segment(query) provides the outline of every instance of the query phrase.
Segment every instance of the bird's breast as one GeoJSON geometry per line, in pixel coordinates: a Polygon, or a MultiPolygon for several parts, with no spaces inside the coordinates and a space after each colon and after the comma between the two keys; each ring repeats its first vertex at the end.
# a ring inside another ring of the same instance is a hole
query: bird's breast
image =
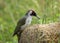
{"type": "Polygon", "coordinates": [[[28,25],[31,24],[32,18],[31,16],[26,19],[26,23],[24,24],[28,25]]]}
{"type": "Polygon", "coordinates": [[[31,24],[32,18],[33,17],[28,17],[26,20],[24,25],[20,27],[23,29],[22,30],[31,24]]]}

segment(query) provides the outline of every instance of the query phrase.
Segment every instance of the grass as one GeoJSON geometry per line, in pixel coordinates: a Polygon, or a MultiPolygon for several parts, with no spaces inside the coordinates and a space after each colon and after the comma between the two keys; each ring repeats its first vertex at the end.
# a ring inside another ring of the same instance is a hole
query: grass
{"type": "Polygon", "coordinates": [[[30,9],[31,9],[35,10],[38,15],[39,15],[41,19],[39,20],[37,20],[37,19],[33,17],[33,18],[32,24],[37,24],[37,23],[41,24],[44,23],[48,23],[53,22],[60,21],[60,1],[58,0],[0,0],[0,43],[17,43],[17,38],[16,37],[12,37],[13,32],[15,28],[16,24],[19,19],[20,18],[25,15],[26,12],[30,9]]]}

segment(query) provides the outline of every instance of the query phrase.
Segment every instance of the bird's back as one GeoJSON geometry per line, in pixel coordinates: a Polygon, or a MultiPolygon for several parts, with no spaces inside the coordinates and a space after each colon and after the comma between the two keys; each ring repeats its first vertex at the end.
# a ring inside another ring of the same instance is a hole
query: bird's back
{"type": "Polygon", "coordinates": [[[25,24],[26,18],[24,17],[20,19],[17,24],[16,28],[15,28],[13,36],[14,36],[19,33],[16,32],[19,32],[21,28],[21,26],[25,24]]]}

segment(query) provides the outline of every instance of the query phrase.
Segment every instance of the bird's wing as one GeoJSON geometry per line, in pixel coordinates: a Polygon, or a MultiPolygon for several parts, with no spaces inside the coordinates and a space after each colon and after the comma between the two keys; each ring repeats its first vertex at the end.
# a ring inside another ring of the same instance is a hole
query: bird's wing
{"type": "Polygon", "coordinates": [[[25,24],[26,18],[27,17],[24,17],[18,21],[17,25],[21,26],[25,24]]]}
{"type": "Polygon", "coordinates": [[[26,18],[25,17],[21,19],[18,21],[18,22],[14,32],[13,36],[19,32],[21,28],[21,26],[25,24],[26,18]]]}

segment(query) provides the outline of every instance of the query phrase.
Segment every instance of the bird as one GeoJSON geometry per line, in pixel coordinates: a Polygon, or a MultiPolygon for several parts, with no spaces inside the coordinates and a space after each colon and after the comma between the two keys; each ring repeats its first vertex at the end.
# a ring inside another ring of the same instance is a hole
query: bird
{"type": "Polygon", "coordinates": [[[28,10],[24,17],[21,18],[18,22],[13,34],[13,36],[18,35],[20,38],[21,34],[25,28],[31,24],[32,18],[34,16],[38,18],[39,20],[40,18],[40,16],[39,18],[34,10],[28,10]]]}

